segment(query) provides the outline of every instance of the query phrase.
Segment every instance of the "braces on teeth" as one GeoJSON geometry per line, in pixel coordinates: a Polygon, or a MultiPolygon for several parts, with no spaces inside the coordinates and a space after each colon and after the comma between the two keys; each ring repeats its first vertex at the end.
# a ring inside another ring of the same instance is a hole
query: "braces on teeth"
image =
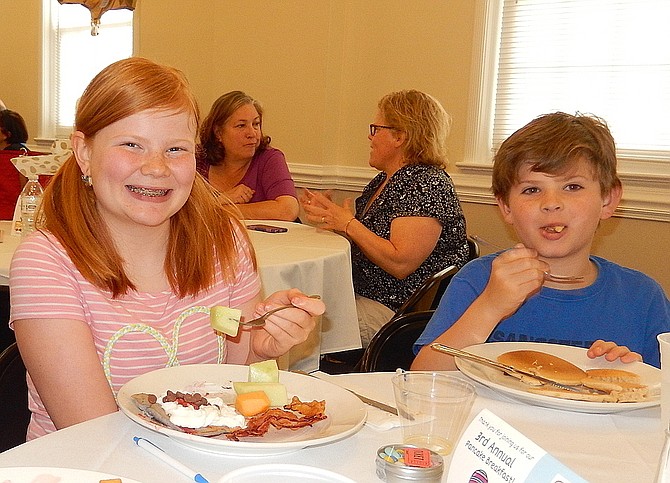
{"type": "Polygon", "coordinates": [[[140,194],[144,196],[153,197],[163,196],[169,191],[162,189],[152,189],[144,188],[133,186],[128,186],[128,189],[133,192],[140,194]]]}

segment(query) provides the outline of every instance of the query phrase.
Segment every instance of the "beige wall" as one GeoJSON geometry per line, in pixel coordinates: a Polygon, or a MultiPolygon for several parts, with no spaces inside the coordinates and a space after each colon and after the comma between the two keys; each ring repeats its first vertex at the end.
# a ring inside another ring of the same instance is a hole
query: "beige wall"
{"type": "MultiPolygon", "coordinates": [[[[366,167],[368,154],[367,126],[372,120],[378,99],[389,91],[407,88],[421,89],[436,96],[455,119],[449,146],[452,165],[464,157],[476,4],[477,0],[249,0],[138,0],[136,54],[181,68],[188,75],[205,113],[218,95],[233,89],[242,89],[261,100],[266,107],[265,130],[286,154],[290,163],[366,167]]],[[[9,106],[25,115],[31,134],[37,135],[40,80],[40,0],[0,0],[3,16],[19,20],[2,26],[13,48],[12,69],[3,69],[0,85],[0,96],[9,106]]],[[[660,281],[670,294],[670,263],[657,255],[670,245],[669,223],[617,218],[604,223],[596,239],[595,252],[624,265],[644,271],[660,281]]],[[[505,244],[513,240],[492,205],[463,203],[470,231],[505,244]]]]}

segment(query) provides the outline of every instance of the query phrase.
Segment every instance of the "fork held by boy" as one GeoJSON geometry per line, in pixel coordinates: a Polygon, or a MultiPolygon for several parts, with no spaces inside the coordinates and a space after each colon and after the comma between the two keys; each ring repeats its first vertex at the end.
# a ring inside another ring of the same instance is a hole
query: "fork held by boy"
{"type": "MultiPolygon", "coordinates": [[[[570,283],[574,283],[582,281],[585,278],[582,276],[573,276],[552,274],[551,272],[544,271],[545,279],[550,280],[555,282],[570,283]]],[[[471,238],[478,242],[496,249],[501,250],[507,250],[510,248],[506,248],[489,241],[477,235],[471,235],[471,238]]]]}

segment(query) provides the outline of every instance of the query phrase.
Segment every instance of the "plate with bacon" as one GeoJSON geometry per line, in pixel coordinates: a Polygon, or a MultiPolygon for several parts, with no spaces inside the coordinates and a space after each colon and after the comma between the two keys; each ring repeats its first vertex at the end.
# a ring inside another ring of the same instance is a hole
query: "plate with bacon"
{"type": "Polygon", "coordinates": [[[248,381],[249,366],[225,364],[198,364],[169,367],[146,373],[126,383],[117,394],[117,402],[122,412],[139,425],[166,435],[180,443],[200,450],[220,454],[257,457],[294,452],[306,447],[325,444],[345,438],[358,431],[365,422],[367,411],[365,406],[355,395],[340,387],[307,375],[279,371],[280,383],[285,386],[288,400],[286,405],[272,407],[253,416],[241,416],[235,409],[236,394],[233,388],[234,383],[248,381]]]}

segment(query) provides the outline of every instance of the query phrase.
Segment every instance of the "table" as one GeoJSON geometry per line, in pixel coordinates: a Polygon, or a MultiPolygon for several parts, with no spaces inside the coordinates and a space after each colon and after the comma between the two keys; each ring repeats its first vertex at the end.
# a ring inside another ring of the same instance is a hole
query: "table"
{"type": "MultiPolygon", "coordinates": [[[[268,295],[276,291],[296,287],[308,294],[320,294],[326,306],[326,311],[320,319],[320,330],[316,329],[307,341],[291,350],[289,354],[280,360],[282,367],[310,372],[318,369],[321,354],[361,348],[351,270],[350,244],[346,238],[329,231],[298,223],[271,221],[271,225],[285,227],[288,231],[284,233],[266,233],[249,230],[249,234],[256,253],[264,294],[268,295]]],[[[1,221],[0,227],[4,232],[4,240],[0,245],[0,285],[9,285],[9,268],[13,254],[20,241],[20,237],[11,235],[11,221],[1,221]]],[[[257,222],[247,221],[248,225],[257,222]]]]}
{"type": "Polygon", "coordinates": [[[314,332],[310,339],[290,351],[288,364],[291,369],[298,369],[308,372],[318,369],[320,355],[345,350],[361,348],[361,343],[356,311],[352,277],[350,245],[347,239],[330,231],[304,224],[276,221],[257,221],[247,220],[247,225],[260,223],[287,228],[286,233],[268,233],[249,230],[249,234],[256,253],[264,295],[268,295],[278,290],[295,287],[308,294],[320,294],[326,306],[326,311],[321,318],[321,329],[314,332]]]}
{"type": "Polygon", "coordinates": [[[0,231],[2,231],[2,241],[0,244],[0,285],[9,286],[9,270],[11,261],[13,254],[21,240],[21,237],[12,235],[12,221],[4,220],[0,222],[0,231]]]}
{"type": "MultiPolygon", "coordinates": [[[[351,437],[329,444],[283,455],[259,458],[222,456],[202,453],[174,442],[164,436],[139,426],[120,413],[115,413],[65,429],[22,445],[0,454],[0,480],[3,467],[22,466],[52,466],[94,470],[115,474],[144,482],[189,481],[185,477],[133,444],[132,437],[136,435],[150,439],[183,463],[201,472],[213,483],[233,469],[256,464],[275,463],[307,464],[341,473],[358,482],[379,482],[375,473],[375,453],[382,445],[400,442],[400,428],[380,431],[366,425],[351,437]]],[[[652,482],[663,441],[659,406],[624,413],[601,415],[576,413],[532,406],[510,400],[476,382],[477,397],[470,415],[470,420],[485,407],[499,416],[584,478],[593,483],[652,482]]],[[[321,378],[384,402],[393,404],[391,373],[331,375],[315,373],[321,378]]]]}

